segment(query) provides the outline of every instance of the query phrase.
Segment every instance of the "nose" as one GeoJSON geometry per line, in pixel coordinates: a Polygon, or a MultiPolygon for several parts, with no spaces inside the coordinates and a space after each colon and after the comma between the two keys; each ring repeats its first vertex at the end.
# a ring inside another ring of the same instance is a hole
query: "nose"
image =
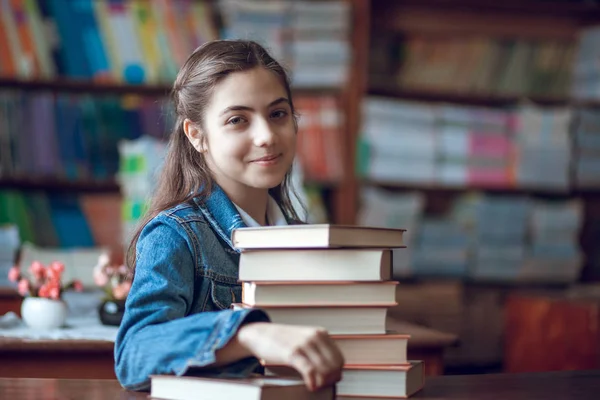
{"type": "Polygon", "coordinates": [[[253,136],[254,145],[258,147],[270,147],[276,143],[277,135],[275,128],[269,121],[262,118],[257,118],[254,127],[252,134],[253,136]]]}

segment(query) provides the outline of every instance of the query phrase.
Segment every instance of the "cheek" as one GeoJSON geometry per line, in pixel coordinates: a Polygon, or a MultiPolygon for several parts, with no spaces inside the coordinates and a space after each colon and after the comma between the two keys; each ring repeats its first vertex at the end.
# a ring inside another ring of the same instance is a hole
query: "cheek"
{"type": "Polygon", "coordinates": [[[247,140],[245,140],[241,137],[232,137],[228,138],[222,138],[211,147],[213,159],[225,161],[233,161],[243,159],[249,152],[249,145],[247,140]]]}

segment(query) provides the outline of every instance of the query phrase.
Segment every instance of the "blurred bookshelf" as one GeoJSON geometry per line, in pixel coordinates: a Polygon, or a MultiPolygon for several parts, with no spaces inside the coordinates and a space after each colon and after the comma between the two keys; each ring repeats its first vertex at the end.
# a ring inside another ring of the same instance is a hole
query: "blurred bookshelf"
{"type": "MultiPolygon", "coordinates": [[[[133,95],[157,97],[168,96],[172,88],[172,85],[129,84],[106,82],[92,82],[84,80],[65,79],[45,80],[28,80],[0,77],[0,89],[16,89],[22,91],[44,91],[74,93],[99,94],[118,94],[123,95],[128,94],[133,95]]],[[[328,95],[341,96],[343,92],[343,88],[316,87],[302,87],[300,88],[292,87],[293,94],[299,96],[305,96],[328,95]]]]}
{"type": "MultiPolygon", "coordinates": [[[[454,1],[440,0],[387,2],[372,0],[370,4],[369,63],[355,153],[359,217],[361,224],[377,220],[375,208],[396,207],[406,201],[417,215],[420,210],[436,211],[433,215],[421,214],[423,219],[444,218],[444,212],[450,212],[454,201],[475,193],[488,199],[515,201],[519,198],[553,200],[558,208],[560,202],[579,201],[582,224],[576,242],[586,256],[582,258],[582,275],[574,274],[571,279],[600,277],[600,260],[590,252],[589,244],[597,234],[600,184],[596,179],[597,147],[595,120],[600,98],[590,61],[595,53],[593,42],[600,19],[600,3],[580,1],[454,1]]],[[[387,222],[411,227],[419,235],[419,217],[411,218],[408,212],[405,218],[387,216],[387,222]]],[[[529,221],[535,207],[523,214],[529,221]]],[[[463,277],[468,279],[470,272],[464,270],[463,277]]]]}
{"type": "Polygon", "coordinates": [[[173,111],[167,99],[179,67],[196,47],[212,39],[247,38],[261,42],[289,71],[296,112],[300,115],[299,163],[309,206],[320,221],[336,222],[346,217],[335,204],[342,198],[336,193],[353,178],[344,173],[343,166],[352,162],[345,147],[349,141],[353,111],[358,109],[358,92],[349,84],[356,74],[353,62],[356,38],[366,36],[349,29],[359,10],[353,1],[335,1],[285,2],[212,0],[26,0],[0,3],[0,222],[19,225],[22,239],[38,245],[63,247],[99,245],[124,249],[129,234],[142,214],[173,122],[173,111]],[[34,228],[41,220],[49,233],[45,236],[34,228]],[[68,220],[77,225],[71,234],[63,229],[68,220]],[[117,236],[114,225],[123,227],[117,236]]]}
{"type": "Polygon", "coordinates": [[[22,91],[45,91],[71,93],[104,94],[131,94],[143,96],[152,96],[156,97],[165,96],[170,92],[172,86],[164,85],[127,84],[108,82],[92,82],[88,80],[61,79],[47,80],[31,80],[8,78],[4,78],[0,77],[0,88],[5,89],[16,89],[22,91]]]}
{"type": "MultiPolygon", "coordinates": [[[[557,16],[563,18],[575,19],[583,23],[587,22],[596,23],[600,17],[600,7],[597,2],[585,0],[536,0],[524,2],[517,0],[510,0],[501,2],[497,2],[492,0],[399,0],[396,3],[402,6],[419,6],[425,8],[443,10],[453,10],[500,14],[505,13],[537,17],[544,16],[557,16]]],[[[385,0],[374,0],[373,3],[379,3],[378,6],[385,5],[385,0]]],[[[394,6],[390,6],[387,10],[393,10],[394,6]]]]}
{"type": "Polygon", "coordinates": [[[404,284],[398,295],[398,317],[458,335],[462,344],[446,353],[448,366],[502,365],[504,336],[504,301],[510,293],[533,292],[555,293],[600,281],[600,251],[595,249],[600,237],[600,89],[598,68],[592,64],[599,48],[600,3],[592,1],[552,1],[400,0],[396,1],[370,0],[369,7],[368,65],[361,98],[360,122],[355,132],[354,165],[357,202],[356,223],[406,228],[408,247],[394,253],[394,275],[404,284]]]}
{"type": "Polygon", "coordinates": [[[88,180],[69,180],[49,177],[41,178],[35,178],[26,177],[22,178],[0,178],[0,190],[38,191],[57,192],[103,193],[120,193],[119,184],[113,180],[100,181],[88,180]]]}
{"type": "Polygon", "coordinates": [[[442,184],[431,184],[415,182],[405,182],[390,180],[390,181],[371,179],[361,179],[361,184],[365,186],[377,187],[389,190],[400,190],[404,191],[417,190],[432,193],[439,195],[446,194],[455,194],[467,191],[484,192],[495,194],[520,194],[534,196],[553,198],[563,198],[583,196],[589,196],[600,197],[600,188],[553,188],[541,186],[539,187],[514,187],[482,184],[476,185],[442,184]]]}
{"type": "Polygon", "coordinates": [[[493,107],[505,107],[517,105],[520,103],[526,102],[544,106],[567,106],[592,107],[596,108],[600,107],[600,100],[573,99],[564,97],[507,95],[491,94],[475,94],[438,90],[440,91],[421,89],[399,89],[391,87],[370,87],[368,93],[370,95],[395,98],[413,101],[417,101],[443,103],[449,103],[467,105],[493,107]]]}

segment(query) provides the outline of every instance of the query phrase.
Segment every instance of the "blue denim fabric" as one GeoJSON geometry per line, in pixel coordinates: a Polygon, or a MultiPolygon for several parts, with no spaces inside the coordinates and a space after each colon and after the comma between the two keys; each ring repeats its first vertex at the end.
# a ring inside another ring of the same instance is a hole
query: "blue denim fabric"
{"type": "Polygon", "coordinates": [[[245,376],[259,368],[258,359],[251,357],[217,369],[209,367],[215,360],[215,352],[226,345],[244,323],[256,321],[268,321],[267,315],[261,310],[230,310],[231,303],[241,301],[241,286],[238,280],[239,252],[232,247],[231,234],[234,229],[245,226],[234,205],[220,188],[215,185],[212,194],[203,202],[195,198],[194,204],[183,204],[161,213],[145,226],[138,241],[135,275],[115,344],[115,373],[122,386],[131,390],[147,390],[150,386],[149,375],[156,374],[231,376],[245,376]]]}

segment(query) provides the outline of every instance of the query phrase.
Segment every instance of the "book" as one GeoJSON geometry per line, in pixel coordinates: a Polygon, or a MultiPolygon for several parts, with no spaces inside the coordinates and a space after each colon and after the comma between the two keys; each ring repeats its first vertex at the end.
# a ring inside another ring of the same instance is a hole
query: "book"
{"type": "Polygon", "coordinates": [[[211,378],[188,376],[162,375],[151,375],[151,386],[150,397],[165,400],[195,400],[199,399],[206,400],[277,400],[281,399],[292,400],[333,400],[335,396],[335,386],[327,387],[314,392],[308,390],[303,380],[298,377],[288,377],[284,378],[260,376],[245,378],[211,378]]]}
{"type": "Polygon", "coordinates": [[[257,307],[268,306],[291,306],[342,305],[346,306],[353,305],[373,306],[395,304],[397,281],[375,282],[287,282],[243,282],[242,291],[242,303],[257,307]]]}
{"type": "Polygon", "coordinates": [[[379,281],[390,280],[392,275],[392,253],[390,249],[298,249],[276,250],[269,249],[265,250],[249,250],[241,253],[239,265],[239,281],[379,281]]]}
{"type": "MultiPolygon", "coordinates": [[[[363,398],[385,398],[396,399],[409,397],[421,390],[424,385],[424,363],[418,360],[402,365],[345,365],[342,374],[342,378],[336,385],[336,399],[346,398],[350,399],[363,398]]],[[[299,377],[299,373],[291,367],[283,365],[265,365],[265,375],[283,378],[299,377]]]]}
{"type": "Polygon", "coordinates": [[[401,334],[391,331],[385,334],[363,335],[332,335],[331,337],[339,348],[344,357],[346,365],[400,365],[408,363],[407,356],[407,346],[410,335],[401,334]]]}
{"type": "Polygon", "coordinates": [[[378,397],[405,398],[411,396],[421,390],[424,385],[424,373],[422,361],[411,361],[410,364],[404,365],[386,366],[362,365],[349,365],[344,367],[343,376],[341,380],[337,384],[336,390],[338,399],[342,396],[354,397],[358,396],[365,397],[378,397]]]}
{"type": "MultiPolygon", "coordinates": [[[[386,318],[388,306],[277,306],[261,307],[273,323],[307,326],[323,327],[330,334],[382,334],[386,332],[386,318]]],[[[240,303],[232,303],[232,309],[252,308],[251,306],[240,303]]]]}
{"type": "Polygon", "coordinates": [[[235,229],[232,233],[232,241],[235,247],[239,249],[294,248],[344,248],[348,247],[363,248],[398,248],[405,247],[403,240],[404,229],[325,224],[302,224],[298,225],[247,227],[235,229]]]}

